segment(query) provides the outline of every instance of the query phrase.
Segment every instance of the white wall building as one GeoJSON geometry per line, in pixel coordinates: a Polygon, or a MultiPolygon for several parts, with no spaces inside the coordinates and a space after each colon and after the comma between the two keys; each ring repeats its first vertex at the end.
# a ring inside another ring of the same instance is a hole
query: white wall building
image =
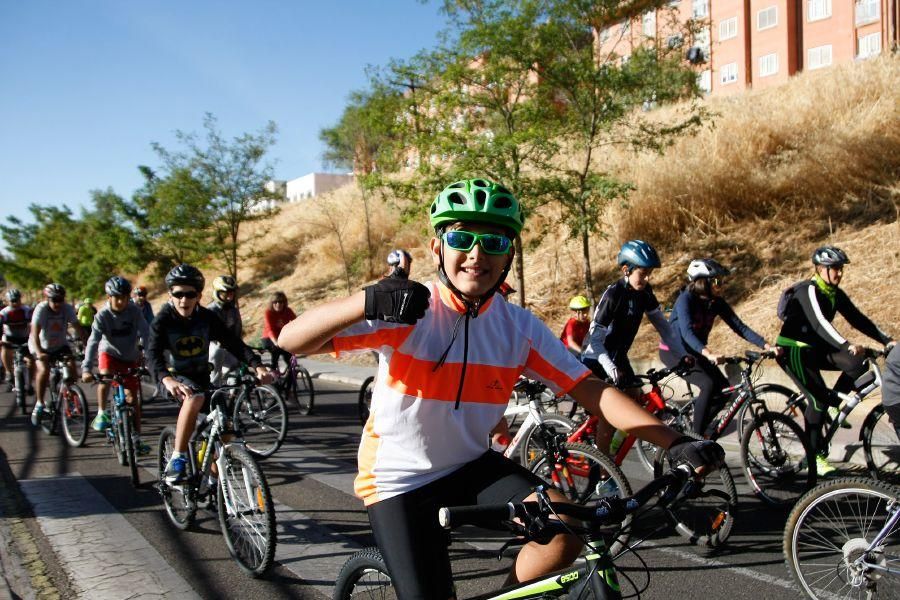
{"type": "Polygon", "coordinates": [[[312,173],[286,182],[285,196],[287,201],[294,202],[314,197],[333,190],[353,182],[354,176],[350,174],[312,173]]]}

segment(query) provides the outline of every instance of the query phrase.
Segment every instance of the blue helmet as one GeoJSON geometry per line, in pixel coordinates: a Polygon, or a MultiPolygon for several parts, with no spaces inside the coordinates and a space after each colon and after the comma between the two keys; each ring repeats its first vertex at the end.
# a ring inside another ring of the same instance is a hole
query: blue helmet
{"type": "Polygon", "coordinates": [[[647,242],[640,240],[630,240],[623,244],[618,254],[617,261],[619,265],[626,265],[636,268],[658,268],[662,265],[660,259],[654,248],[647,242]]]}

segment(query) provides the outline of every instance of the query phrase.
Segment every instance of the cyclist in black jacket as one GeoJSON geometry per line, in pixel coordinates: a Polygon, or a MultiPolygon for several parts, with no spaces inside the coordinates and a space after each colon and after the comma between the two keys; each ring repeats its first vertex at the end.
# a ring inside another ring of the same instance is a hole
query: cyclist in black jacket
{"type": "Polygon", "coordinates": [[[199,300],[206,281],[201,272],[191,265],[181,264],[172,269],[166,277],[170,299],[159,312],[151,325],[150,342],[150,355],[151,365],[159,380],[176,400],[183,401],[177,421],[174,451],[165,472],[167,483],[179,483],[185,479],[187,446],[199,413],[208,410],[205,400],[205,392],[210,385],[209,360],[210,341],[216,341],[235,356],[255,368],[263,382],[272,381],[268,369],[262,366],[260,358],[227,328],[223,321],[210,310],[199,305],[199,300]],[[171,354],[172,366],[168,369],[164,354],[166,350],[171,354]]]}
{"type": "Polygon", "coordinates": [[[822,246],[813,253],[812,260],[816,272],[812,279],[790,288],[792,294],[785,307],[784,322],[775,344],[786,350],[778,360],[782,368],[788,373],[810,400],[805,415],[807,432],[814,447],[819,454],[817,458],[819,474],[823,475],[835,470],[826,460],[827,448],[823,446],[824,410],[839,405],[840,401],[835,392],[847,393],[852,390],[854,380],[865,373],[866,367],[863,347],[849,342],[839,334],[831,323],[838,312],[857,330],[885,345],[893,344],[892,338],[880,329],[854,305],[839,286],[842,279],[844,266],[850,262],[846,252],[834,246],[822,246]],[[821,370],[842,372],[832,390],[828,388],[822,377],[821,370]]]}

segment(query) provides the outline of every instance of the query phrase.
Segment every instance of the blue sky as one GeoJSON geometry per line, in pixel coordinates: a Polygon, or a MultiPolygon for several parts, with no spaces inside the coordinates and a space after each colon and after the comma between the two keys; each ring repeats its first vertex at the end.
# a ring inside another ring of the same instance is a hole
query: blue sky
{"type": "Polygon", "coordinates": [[[110,187],[127,198],[142,183],[136,166],[160,164],[149,143],[155,141],[170,149],[177,148],[173,131],[201,131],[204,112],[213,112],[227,137],[258,130],[272,119],[279,127],[278,142],[272,151],[277,179],[288,179],[323,169],[318,131],[337,122],[349,92],[366,86],[365,65],[385,65],[390,58],[407,58],[424,48],[432,48],[444,23],[436,1],[425,4],[412,0],[256,1],[214,0],[65,0],[0,0],[0,221],[13,214],[26,218],[29,203],[67,205],[76,210],[89,202],[89,190],[110,187]]]}

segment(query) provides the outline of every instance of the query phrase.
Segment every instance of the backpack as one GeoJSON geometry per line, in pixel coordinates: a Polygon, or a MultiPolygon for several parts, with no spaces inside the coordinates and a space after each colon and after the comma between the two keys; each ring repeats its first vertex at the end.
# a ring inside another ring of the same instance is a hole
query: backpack
{"type": "Polygon", "coordinates": [[[804,280],[796,283],[783,290],[779,299],[776,311],[778,317],[782,322],[786,321],[788,308],[789,304],[798,290],[803,286],[809,284],[809,280],[804,280]]]}

